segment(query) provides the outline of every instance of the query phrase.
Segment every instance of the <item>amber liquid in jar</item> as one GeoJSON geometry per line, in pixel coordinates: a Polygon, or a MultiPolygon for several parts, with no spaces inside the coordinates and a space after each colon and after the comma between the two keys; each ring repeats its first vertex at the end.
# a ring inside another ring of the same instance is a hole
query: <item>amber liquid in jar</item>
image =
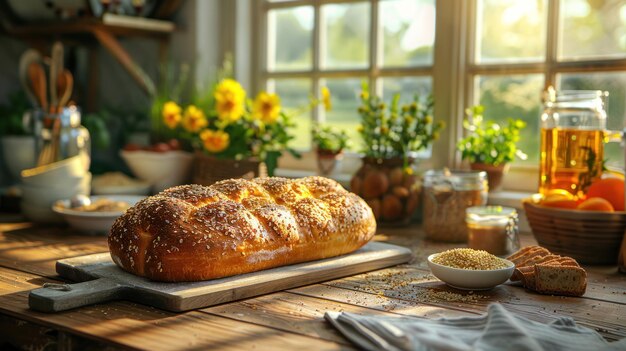
{"type": "Polygon", "coordinates": [[[599,130],[569,129],[554,128],[541,130],[540,171],[540,179],[539,192],[546,196],[551,190],[562,189],[577,197],[581,197],[584,193],[585,188],[595,179],[601,176],[604,153],[604,132],[599,130]]]}
{"type": "Polygon", "coordinates": [[[495,226],[487,226],[474,223],[467,223],[468,231],[468,246],[473,249],[486,251],[494,255],[500,256],[508,253],[507,248],[508,236],[507,238],[506,228],[495,226]]]}

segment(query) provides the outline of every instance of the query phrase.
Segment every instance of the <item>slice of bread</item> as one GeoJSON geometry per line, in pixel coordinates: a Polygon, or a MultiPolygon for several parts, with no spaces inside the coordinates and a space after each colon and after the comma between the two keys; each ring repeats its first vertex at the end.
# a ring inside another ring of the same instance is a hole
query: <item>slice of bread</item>
{"type": "Polygon", "coordinates": [[[522,277],[521,280],[524,287],[531,290],[535,290],[536,281],[536,277],[534,269],[534,267],[532,267],[533,269],[534,270],[522,273],[522,277]]]}
{"type": "Polygon", "coordinates": [[[541,247],[537,247],[530,250],[529,250],[524,254],[512,260],[513,263],[517,266],[521,266],[526,265],[534,259],[536,259],[540,257],[546,256],[552,254],[546,249],[541,247]]]}
{"type": "Polygon", "coordinates": [[[519,257],[525,254],[530,250],[534,249],[535,248],[539,248],[539,246],[527,246],[523,248],[512,254],[506,258],[507,260],[514,261],[519,257]]]}
{"type": "Polygon", "coordinates": [[[544,264],[538,264],[534,266],[534,289],[538,292],[544,294],[548,294],[574,296],[581,296],[585,293],[587,284],[586,279],[586,274],[585,270],[579,267],[544,264]]]}

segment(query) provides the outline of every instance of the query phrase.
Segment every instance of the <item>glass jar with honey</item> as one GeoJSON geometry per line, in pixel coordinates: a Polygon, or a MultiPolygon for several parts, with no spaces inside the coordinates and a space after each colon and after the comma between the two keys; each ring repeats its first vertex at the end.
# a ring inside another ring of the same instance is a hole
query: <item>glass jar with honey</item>
{"type": "Polygon", "coordinates": [[[517,211],[513,208],[497,206],[476,206],[466,209],[466,221],[468,232],[468,247],[473,249],[486,251],[494,255],[501,256],[506,256],[518,250],[520,246],[518,234],[518,218],[517,211]]]}
{"type": "Polygon", "coordinates": [[[604,153],[604,143],[614,137],[619,138],[619,133],[613,133],[606,130],[607,115],[605,110],[609,92],[595,91],[555,91],[551,86],[544,94],[544,108],[541,118],[541,139],[539,193],[547,195],[553,191],[559,189],[567,191],[577,198],[583,196],[586,189],[592,181],[601,176],[604,153]]]}

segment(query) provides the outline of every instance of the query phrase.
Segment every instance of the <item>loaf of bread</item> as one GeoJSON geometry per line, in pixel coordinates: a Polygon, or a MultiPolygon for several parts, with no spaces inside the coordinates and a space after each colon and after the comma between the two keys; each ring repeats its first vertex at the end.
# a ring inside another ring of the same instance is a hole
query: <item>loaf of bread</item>
{"type": "Polygon", "coordinates": [[[377,227],[372,211],[360,197],[345,190],[335,181],[321,177],[307,177],[295,180],[280,178],[261,178],[252,180],[234,179],[219,182],[208,187],[197,185],[187,185],[171,188],[141,201],[124,213],[112,226],[108,239],[111,256],[115,263],[128,272],[157,281],[175,282],[208,280],[345,254],[358,249],[371,239],[377,227]]]}
{"type": "Polygon", "coordinates": [[[523,286],[531,290],[544,294],[576,296],[581,296],[585,293],[587,284],[586,277],[586,273],[573,258],[560,256],[550,253],[547,249],[537,246],[527,247],[508,257],[508,259],[514,262],[516,266],[515,270],[511,278],[512,281],[520,280],[523,286]]]}

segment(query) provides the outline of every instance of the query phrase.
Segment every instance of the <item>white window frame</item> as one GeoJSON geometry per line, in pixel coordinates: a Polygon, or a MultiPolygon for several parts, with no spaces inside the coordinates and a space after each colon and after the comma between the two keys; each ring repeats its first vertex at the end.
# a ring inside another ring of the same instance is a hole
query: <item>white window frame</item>
{"type": "MultiPolygon", "coordinates": [[[[270,3],[263,0],[253,0],[252,19],[252,62],[256,62],[252,71],[252,88],[255,93],[265,89],[265,82],[272,78],[291,78],[304,77],[313,79],[313,91],[319,94],[319,79],[361,76],[368,76],[371,81],[379,82],[378,77],[431,76],[433,82],[432,93],[435,99],[435,120],[445,121],[447,126],[441,131],[441,139],[433,144],[431,159],[420,162],[420,168],[463,167],[459,154],[456,150],[456,141],[463,136],[462,120],[464,108],[475,104],[476,93],[475,78],[481,75],[538,74],[544,75],[544,89],[553,84],[558,90],[557,75],[561,73],[626,71],[626,58],[614,59],[595,59],[571,61],[558,59],[560,0],[548,0],[546,55],[544,61],[513,63],[478,63],[475,56],[477,7],[478,0],[436,0],[436,23],[433,67],[397,68],[376,68],[380,53],[375,51],[377,46],[375,31],[378,26],[378,0],[371,0],[371,14],[372,36],[370,46],[370,67],[362,70],[343,70],[323,71],[319,69],[320,27],[320,6],[324,4],[361,2],[363,0],[299,0],[287,2],[270,3]],[[313,4],[315,16],[313,39],[314,53],[312,71],[284,72],[267,72],[268,45],[267,38],[267,10],[275,8],[293,7],[313,4]]],[[[504,181],[504,188],[508,190],[536,192],[538,184],[538,166],[513,164],[509,174],[504,181]]],[[[315,170],[315,154],[307,150],[300,161],[287,157],[282,157],[280,167],[311,171],[315,170]]],[[[359,166],[358,154],[348,154],[344,171],[349,174],[359,166]]],[[[381,93],[381,84],[370,84],[371,93],[381,93]]],[[[313,111],[313,120],[319,121],[319,111],[313,111]]]]}
{"type": "MultiPolygon", "coordinates": [[[[300,0],[284,2],[271,2],[262,0],[256,2],[256,40],[253,49],[257,64],[255,70],[253,85],[256,91],[266,90],[268,86],[267,82],[272,79],[299,78],[311,79],[313,92],[319,100],[321,87],[320,80],[336,78],[358,78],[367,77],[370,82],[376,82],[369,86],[370,94],[382,95],[382,89],[381,78],[400,77],[429,77],[433,80],[434,66],[388,67],[378,67],[382,53],[378,40],[381,35],[379,25],[379,0],[300,0]],[[368,58],[369,62],[367,67],[362,69],[323,69],[321,62],[323,45],[322,40],[324,27],[321,22],[321,6],[329,4],[364,3],[370,2],[370,38],[368,58]],[[274,50],[274,45],[268,35],[268,14],[270,10],[297,7],[300,6],[313,6],[314,18],[312,49],[312,66],[310,70],[285,71],[267,71],[269,54],[274,50]]],[[[299,160],[289,156],[282,157],[280,161],[280,167],[312,171],[316,169],[315,153],[309,150],[301,150],[303,157],[299,160]]],[[[348,152],[345,156],[343,170],[346,174],[353,172],[359,165],[359,154],[355,152],[348,152]]],[[[312,110],[312,120],[316,122],[323,122],[322,106],[318,106],[312,110]]]]}
{"type": "MultiPolygon", "coordinates": [[[[477,101],[475,77],[480,76],[490,76],[520,74],[541,74],[544,78],[544,90],[551,86],[559,90],[558,74],[567,73],[626,71],[626,58],[612,59],[559,60],[560,10],[560,0],[547,0],[547,16],[546,51],[544,60],[537,62],[505,63],[478,63],[476,53],[477,27],[476,22],[478,15],[478,0],[468,0],[468,19],[465,39],[467,44],[466,48],[467,72],[465,82],[465,100],[468,106],[472,105],[477,101]]],[[[539,172],[538,165],[521,165],[513,163],[509,174],[504,180],[504,187],[508,189],[535,192],[538,187],[539,172]]]]}

